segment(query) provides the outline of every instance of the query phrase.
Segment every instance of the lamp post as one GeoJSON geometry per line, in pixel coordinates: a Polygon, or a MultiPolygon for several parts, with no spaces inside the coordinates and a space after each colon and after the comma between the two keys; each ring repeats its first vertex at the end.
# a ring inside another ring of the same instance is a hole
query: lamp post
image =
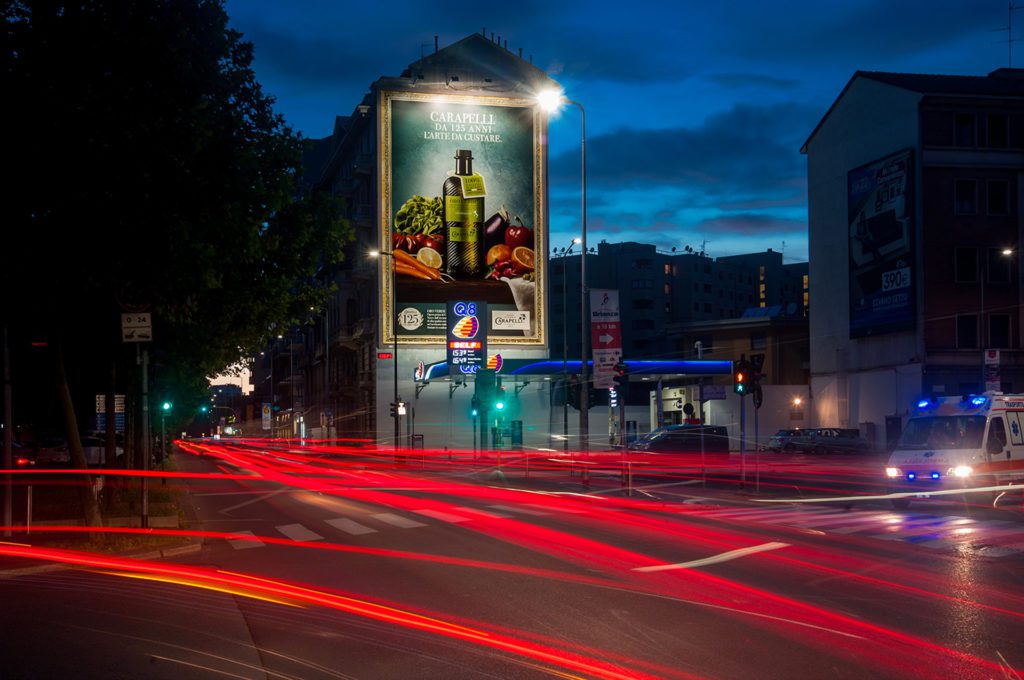
{"type": "Polygon", "coordinates": [[[396,298],[396,282],[394,262],[394,255],[392,251],[372,250],[369,255],[376,258],[383,254],[392,258],[391,277],[391,296],[392,318],[393,350],[394,374],[394,389],[393,393],[394,415],[394,446],[397,451],[400,444],[400,418],[398,410],[399,398],[398,383],[399,359],[398,355],[397,322],[398,316],[396,298]]]}
{"type": "MultiPolygon", "coordinates": [[[[581,274],[580,281],[581,303],[580,355],[581,359],[580,384],[580,447],[585,455],[589,447],[589,375],[587,359],[588,353],[588,295],[586,282],[587,229],[586,210],[586,135],[585,110],[582,104],[577,101],[569,99],[560,91],[549,90],[539,94],[537,99],[541,106],[550,112],[555,110],[563,104],[575,105],[581,112],[581,236],[580,240],[581,250],[581,274]]],[[[588,480],[584,469],[584,480],[588,480]]]]}
{"type": "MultiPolygon", "coordinates": [[[[980,287],[979,339],[982,356],[982,377],[981,384],[982,392],[987,391],[987,369],[985,361],[987,345],[991,343],[991,330],[987,322],[985,302],[985,280],[989,274],[988,259],[988,250],[987,246],[979,249],[978,256],[978,272],[980,287]]],[[[1012,248],[1005,247],[1000,250],[1000,257],[1010,257],[1015,253],[1012,248]]]]}
{"type": "Polygon", "coordinates": [[[163,467],[167,453],[166,444],[166,434],[165,419],[167,412],[171,409],[172,405],[169,401],[165,401],[162,403],[161,416],[161,465],[163,467]]]}
{"type": "Polygon", "coordinates": [[[574,238],[569,245],[562,250],[563,303],[562,308],[563,343],[563,448],[567,453],[569,448],[568,439],[568,414],[567,391],[568,387],[567,366],[567,354],[568,350],[567,335],[568,312],[567,307],[567,287],[566,258],[572,251],[573,246],[581,242],[581,238],[574,238]]]}

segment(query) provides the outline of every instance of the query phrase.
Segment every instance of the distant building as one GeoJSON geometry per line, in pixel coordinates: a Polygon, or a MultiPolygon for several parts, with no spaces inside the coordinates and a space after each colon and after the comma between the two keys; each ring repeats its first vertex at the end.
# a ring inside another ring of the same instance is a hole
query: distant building
{"type": "Polygon", "coordinates": [[[1021,179],[1024,168],[1024,69],[999,69],[983,77],[856,72],[800,150],[808,156],[809,230],[811,293],[811,375],[814,406],[821,425],[859,426],[877,432],[877,439],[895,440],[910,406],[922,395],[978,393],[986,389],[1024,391],[1024,364],[1021,353],[1021,179]]]}
{"type": "MultiPolygon", "coordinates": [[[[669,338],[668,329],[682,323],[739,318],[749,308],[779,308],[777,315],[806,317],[807,263],[783,264],[782,254],[769,248],[766,252],[714,258],[699,252],[660,251],[654,245],[633,242],[613,243],[602,241],[596,251],[587,255],[588,287],[619,290],[620,317],[623,330],[623,356],[627,359],[681,358],[677,339],[669,338]]],[[[552,321],[551,357],[561,358],[563,332],[570,357],[578,357],[580,318],[580,255],[552,256],[550,270],[552,285],[550,300],[552,321]]]]}

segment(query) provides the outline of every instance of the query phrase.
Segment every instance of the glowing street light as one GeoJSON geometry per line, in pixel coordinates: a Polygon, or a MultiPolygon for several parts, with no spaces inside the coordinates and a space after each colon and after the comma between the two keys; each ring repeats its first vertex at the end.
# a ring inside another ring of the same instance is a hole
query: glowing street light
{"type": "Polygon", "coordinates": [[[580,405],[580,446],[582,451],[587,452],[589,445],[589,382],[587,358],[588,354],[587,347],[588,335],[588,298],[586,280],[587,230],[586,209],[587,186],[586,177],[586,134],[585,111],[583,105],[576,101],[568,99],[562,91],[550,89],[537,94],[537,103],[548,112],[553,112],[564,104],[575,105],[581,112],[581,181],[582,185],[581,204],[581,268],[580,272],[581,312],[580,355],[581,361],[580,384],[581,388],[580,405]]]}
{"type": "Polygon", "coordinates": [[[396,275],[394,263],[394,253],[390,251],[370,250],[369,256],[375,258],[382,256],[388,256],[392,258],[391,277],[391,296],[392,318],[393,348],[394,376],[393,402],[392,413],[394,420],[394,446],[397,451],[400,441],[400,417],[398,405],[401,401],[399,397],[398,378],[399,364],[397,330],[398,322],[396,286],[396,275]]]}

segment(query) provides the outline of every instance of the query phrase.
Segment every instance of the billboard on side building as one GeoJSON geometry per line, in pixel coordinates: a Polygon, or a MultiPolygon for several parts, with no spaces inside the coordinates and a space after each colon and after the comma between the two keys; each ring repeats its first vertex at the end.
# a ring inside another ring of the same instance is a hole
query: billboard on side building
{"type": "Polygon", "coordinates": [[[380,173],[379,248],[394,255],[381,258],[381,343],[392,344],[397,329],[398,343],[443,346],[446,341],[446,304],[466,299],[486,302],[485,336],[489,345],[546,346],[547,321],[544,317],[547,238],[546,219],[546,115],[533,99],[382,90],[378,92],[380,173]]]}
{"type": "Polygon", "coordinates": [[[916,289],[919,284],[914,255],[914,215],[912,150],[907,149],[861,166],[848,173],[849,280],[850,296],[850,338],[857,338],[913,329],[915,324],[916,289]]]}

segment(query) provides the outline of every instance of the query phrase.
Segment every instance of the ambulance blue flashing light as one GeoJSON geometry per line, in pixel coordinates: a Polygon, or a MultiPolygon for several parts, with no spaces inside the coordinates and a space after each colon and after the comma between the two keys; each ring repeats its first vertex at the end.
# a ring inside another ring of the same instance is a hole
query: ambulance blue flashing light
{"type": "Polygon", "coordinates": [[[911,481],[912,481],[916,478],[916,474],[913,472],[909,472],[907,475],[907,479],[911,481]]]}
{"type": "Polygon", "coordinates": [[[940,473],[938,472],[934,472],[934,470],[931,474],[931,479],[936,480],[940,479],[940,473]]]}
{"type": "Polygon", "coordinates": [[[928,407],[930,404],[930,400],[926,399],[922,399],[917,403],[917,407],[920,409],[924,409],[928,407]]]}
{"type": "Polygon", "coordinates": [[[971,404],[975,406],[981,406],[986,402],[986,398],[982,396],[976,396],[971,399],[971,404]]]}

